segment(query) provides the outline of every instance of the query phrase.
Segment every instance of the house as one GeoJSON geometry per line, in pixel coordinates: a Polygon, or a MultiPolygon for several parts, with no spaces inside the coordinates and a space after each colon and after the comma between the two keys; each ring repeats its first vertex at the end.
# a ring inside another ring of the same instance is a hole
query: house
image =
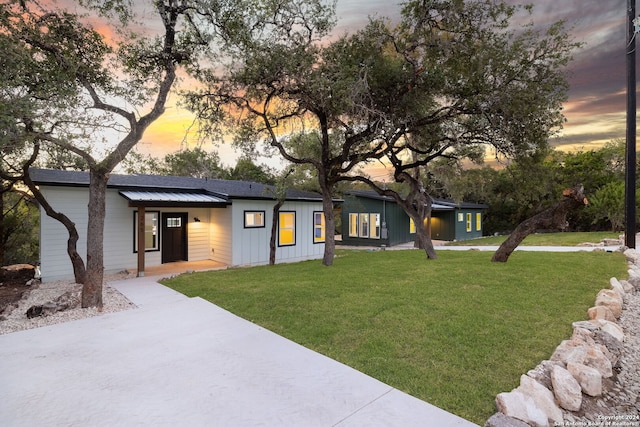
{"type": "MultiPolygon", "coordinates": [[[[274,203],[273,187],[259,183],[185,177],[142,175],[114,175],[108,181],[104,235],[104,265],[106,274],[133,268],[143,275],[145,266],[154,266],[179,261],[195,261],[212,260],[231,266],[247,266],[267,264],[269,260],[269,246],[274,203]]],[[[276,263],[322,258],[324,251],[325,226],[321,196],[315,193],[289,190],[279,213],[277,233],[276,263]]],[[[77,250],[83,257],[86,251],[87,210],[89,177],[87,172],[32,169],[30,175],[52,207],[67,215],[75,224],[80,237],[77,250]]],[[[66,251],[68,233],[62,224],[48,216],[41,207],[40,258],[43,281],[73,278],[72,266],[66,251]]]]}
{"type": "MultiPolygon", "coordinates": [[[[415,226],[412,220],[396,202],[393,198],[368,190],[353,190],[345,193],[341,216],[342,226],[342,239],[341,244],[348,245],[379,246],[393,246],[415,240],[415,226]]],[[[432,205],[431,234],[432,239],[449,241],[470,239],[482,236],[482,221],[483,211],[488,206],[474,203],[457,203],[449,200],[435,199],[432,205]]]]}

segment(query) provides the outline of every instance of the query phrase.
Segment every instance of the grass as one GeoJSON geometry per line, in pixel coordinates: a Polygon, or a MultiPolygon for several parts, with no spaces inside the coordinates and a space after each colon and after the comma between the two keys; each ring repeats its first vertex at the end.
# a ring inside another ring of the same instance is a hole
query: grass
{"type": "Polygon", "coordinates": [[[427,261],[422,251],[342,251],[337,252],[334,267],[324,267],[317,261],[238,269],[183,275],[163,283],[189,296],[200,296],[240,316],[363,372],[412,395],[481,425],[495,412],[494,400],[497,393],[511,390],[519,384],[519,376],[549,357],[560,341],[570,336],[572,322],[586,318],[586,311],[594,302],[596,294],[612,276],[623,277],[626,271],[624,257],[618,253],[588,252],[564,253],[515,252],[507,263],[490,263],[491,253],[475,251],[440,251],[438,260],[427,261]]]}
{"type": "MultiPolygon", "coordinates": [[[[589,242],[592,243],[598,243],[604,238],[617,239],[620,233],[608,232],[566,232],[564,233],[542,233],[529,235],[521,244],[523,246],[575,246],[581,243],[589,242]]],[[[466,246],[470,245],[477,246],[499,246],[509,236],[503,235],[501,236],[491,236],[475,239],[452,242],[447,244],[454,246],[466,246]]]]}

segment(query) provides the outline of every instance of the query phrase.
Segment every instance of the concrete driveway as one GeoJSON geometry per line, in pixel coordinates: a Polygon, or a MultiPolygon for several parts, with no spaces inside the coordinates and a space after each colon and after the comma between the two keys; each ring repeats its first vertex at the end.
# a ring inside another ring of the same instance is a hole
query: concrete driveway
{"type": "Polygon", "coordinates": [[[0,336],[0,426],[375,426],[470,427],[474,424],[409,395],[353,369],[294,343],[199,298],[188,298],[157,283],[157,277],[143,277],[110,284],[138,305],[136,309],[0,336]]]}

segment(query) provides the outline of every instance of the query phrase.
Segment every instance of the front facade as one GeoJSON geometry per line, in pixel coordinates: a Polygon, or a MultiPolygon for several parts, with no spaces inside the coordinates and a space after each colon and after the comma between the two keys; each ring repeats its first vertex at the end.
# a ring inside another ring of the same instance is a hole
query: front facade
{"type": "MultiPolygon", "coordinates": [[[[396,202],[393,198],[379,195],[373,191],[361,190],[355,190],[346,193],[342,207],[342,244],[346,245],[387,247],[414,241],[416,231],[412,220],[396,202]]],[[[470,203],[457,203],[445,200],[434,200],[432,205],[431,226],[431,238],[435,240],[443,240],[448,241],[472,239],[482,236],[482,225],[483,211],[487,206],[470,203]]]]}
{"type": "MultiPolygon", "coordinates": [[[[173,177],[112,175],[107,189],[104,237],[104,265],[106,274],[126,270],[144,271],[144,266],[155,266],[171,262],[212,260],[231,266],[250,266],[268,263],[274,201],[272,189],[262,184],[246,182],[173,177]],[[143,248],[144,256],[140,257],[139,248],[143,248]]],[[[279,212],[276,245],[276,262],[293,262],[323,257],[325,232],[321,198],[317,194],[305,192],[288,192],[286,200],[279,212]]],[[[80,172],[58,171],[35,169],[31,171],[32,178],[52,207],[68,216],[75,224],[80,236],[77,249],[80,256],[86,254],[87,206],[89,200],[88,189],[88,174],[80,172]]],[[[73,272],[66,249],[68,233],[62,224],[48,216],[41,210],[40,262],[43,280],[48,281],[73,278],[73,272]]]]}

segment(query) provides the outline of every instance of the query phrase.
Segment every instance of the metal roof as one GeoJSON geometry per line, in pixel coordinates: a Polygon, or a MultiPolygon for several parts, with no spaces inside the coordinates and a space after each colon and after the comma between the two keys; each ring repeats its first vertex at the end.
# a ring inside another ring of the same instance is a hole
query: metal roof
{"type": "Polygon", "coordinates": [[[209,206],[225,206],[230,203],[223,199],[209,194],[202,193],[182,192],[178,192],[142,191],[120,191],[119,194],[129,201],[131,206],[170,206],[174,204],[186,205],[209,206]]]}

